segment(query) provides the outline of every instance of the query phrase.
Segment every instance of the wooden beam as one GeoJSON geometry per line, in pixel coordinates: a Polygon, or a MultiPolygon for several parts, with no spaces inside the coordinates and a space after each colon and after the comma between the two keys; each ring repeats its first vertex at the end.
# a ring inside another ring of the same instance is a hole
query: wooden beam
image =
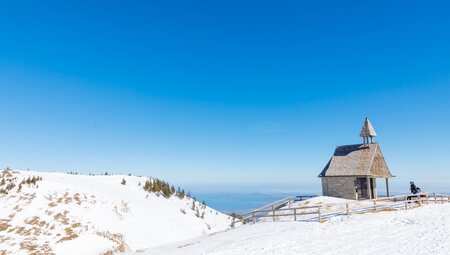
{"type": "Polygon", "coordinates": [[[373,195],[373,199],[377,199],[378,197],[377,193],[377,189],[376,178],[372,178],[372,185],[373,195]]]}
{"type": "Polygon", "coordinates": [[[390,195],[389,188],[389,178],[386,178],[386,187],[387,197],[391,196],[390,195]]]}

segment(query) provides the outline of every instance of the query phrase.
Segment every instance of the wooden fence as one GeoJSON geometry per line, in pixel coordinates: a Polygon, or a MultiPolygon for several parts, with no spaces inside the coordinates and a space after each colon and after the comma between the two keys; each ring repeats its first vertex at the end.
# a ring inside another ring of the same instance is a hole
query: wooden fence
{"type": "Polygon", "coordinates": [[[255,223],[261,221],[316,221],[321,222],[325,220],[336,216],[367,213],[372,212],[402,210],[407,210],[431,203],[439,204],[440,203],[450,203],[450,196],[441,194],[434,193],[430,196],[427,192],[414,195],[405,195],[379,198],[370,200],[366,200],[343,203],[331,203],[306,206],[298,206],[290,207],[290,205],[297,201],[301,201],[306,198],[310,198],[315,196],[304,196],[288,197],[242,215],[239,219],[235,219],[232,224],[232,228],[238,224],[255,223]]]}

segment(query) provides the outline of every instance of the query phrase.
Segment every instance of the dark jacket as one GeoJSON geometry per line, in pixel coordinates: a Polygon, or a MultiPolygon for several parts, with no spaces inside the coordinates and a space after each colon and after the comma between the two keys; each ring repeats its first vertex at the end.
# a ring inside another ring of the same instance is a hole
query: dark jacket
{"type": "Polygon", "coordinates": [[[411,185],[410,189],[412,194],[414,194],[418,193],[418,192],[417,188],[415,184],[411,184],[411,185]]]}

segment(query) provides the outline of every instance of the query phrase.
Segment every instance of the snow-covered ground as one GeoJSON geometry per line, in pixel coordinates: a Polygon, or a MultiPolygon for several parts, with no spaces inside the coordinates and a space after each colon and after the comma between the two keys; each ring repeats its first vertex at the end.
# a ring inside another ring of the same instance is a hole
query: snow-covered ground
{"type": "MultiPolygon", "coordinates": [[[[353,210],[361,208],[367,208],[373,206],[373,202],[368,200],[358,201],[332,197],[323,196],[319,196],[301,201],[297,201],[290,204],[286,205],[281,208],[282,210],[276,212],[276,221],[290,221],[294,220],[293,211],[288,209],[298,208],[297,213],[296,219],[300,221],[303,220],[311,220],[309,219],[317,220],[318,215],[317,212],[318,210],[316,206],[321,205],[321,214],[327,218],[331,215],[335,215],[337,213],[342,213],[346,212],[346,207],[348,204],[349,209],[353,210]],[[302,215],[301,213],[314,213],[312,214],[306,214],[302,215]],[[289,215],[291,216],[280,216],[278,215],[289,215]]],[[[391,201],[378,201],[378,207],[388,203],[391,201]]],[[[267,218],[262,218],[258,221],[273,221],[271,216],[267,218]]],[[[268,213],[268,215],[272,215],[272,213],[268,213]]]]}
{"type": "MultiPolygon", "coordinates": [[[[265,222],[247,225],[223,232],[205,237],[198,238],[146,250],[139,254],[154,255],[230,255],[281,254],[285,255],[302,254],[374,254],[380,255],[386,254],[450,254],[450,203],[445,204],[432,204],[405,211],[388,211],[336,217],[322,223],[314,222],[265,222]]],[[[315,200],[324,200],[324,198],[316,198],[315,200]]]]}
{"type": "Polygon", "coordinates": [[[0,187],[0,254],[60,254],[64,255],[77,254],[103,254],[109,251],[137,251],[141,249],[158,246],[224,230],[230,227],[231,219],[227,216],[197,202],[196,207],[204,217],[196,217],[196,210],[192,210],[193,199],[183,199],[173,196],[168,199],[143,190],[143,185],[148,178],[122,175],[100,176],[73,175],[62,173],[34,172],[30,171],[9,171],[10,173],[0,172],[0,181],[5,178],[6,182],[0,187]],[[43,177],[34,184],[23,184],[19,189],[19,183],[31,176],[43,177]],[[10,182],[16,184],[6,195],[1,193],[10,182]],[[124,178],[127,184],[120,184],[124,178]]]}
{"type": "MultiPolygon", "coordinates": [[[[144,191],[142,186],[148,178],[122,175],[104,176],[91,176],[23,171],[0,172],[0,255],[11,254],[74,254],[182,255],[200,255],[313,254],[450,254],[450,203],[425,205],[409,210],[371,212],[334,217],[324,222],[297,222],[290,220],[243,225],[230,230],[231,218],[197,202],[192,210],[193,199],[183,199],[173,196],[169,199],[144,191]],[[32,176],[39,176],[35,184],[18,184],[32,176]],[[195,211],[198,207],[200,214],[205,213],[203,218],[195,211]],[[1,191],[9,189],[7,194],[1,191]],[[120,184],[125,179],[125,185],[120,184]],[[17,184],[12,188],[11,183],[17,184]]],[[[316,197],[311,199],[290,204],[285,208],[306,206],[323,205],[323,212],[345,209],[348,200],[326,197],[316,197]]],[[[370,201],[352,202],[350,207],[371,206],[370,201]]]]}

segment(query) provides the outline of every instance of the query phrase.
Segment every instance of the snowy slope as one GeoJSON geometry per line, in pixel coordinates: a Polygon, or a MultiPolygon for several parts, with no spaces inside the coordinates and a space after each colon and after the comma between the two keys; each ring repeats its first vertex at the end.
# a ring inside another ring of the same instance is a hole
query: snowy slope
{"type": "MultiPolygon", "coordinates": [[[[244,226],[206,237],[197,238],[160,247],[146,250],[143,254],[150,255],[232,255],[281,254],[285,255],[302,254],[375,254],[379,255],[398,254],[450,254],[450,204],[430,204],[413,210],[403,211],[371,213],[333,218],[329,221],[323,223],[313,222],[266,222],[244,226]]],[[[316,202],[324,199],[316,198],[316,202]]]]}
{"type": "Polygon", "coordinates": [[[142,186],[148,178],[122,175],[101,176],[72,175],[61,173],[51,173],[24,171],[11,171],[1,173],[7,181],[0,189],[6,187],[10,182],[17,185],[6,194],[0,194],[0,254],[29,254],[33,252],[48,254],[103,254],[109,251],[124,251],[129,250],[138,251],[144,248],[154,247],[228,229],[231,221],[229,217],[208,207],[196,203],[200,213],[204,212],[204,218],[197,217],[192,209],[192,199],[183,199],[173,196],[169,199],[144,191],[142,186]],[[19,192],[19,182],[31,176],[41,176],[43,181],[36,180],[36,184],[24,184],[19,192]],[[122,179],[126,179],[126,185],[121,184],[122,179]]]}

